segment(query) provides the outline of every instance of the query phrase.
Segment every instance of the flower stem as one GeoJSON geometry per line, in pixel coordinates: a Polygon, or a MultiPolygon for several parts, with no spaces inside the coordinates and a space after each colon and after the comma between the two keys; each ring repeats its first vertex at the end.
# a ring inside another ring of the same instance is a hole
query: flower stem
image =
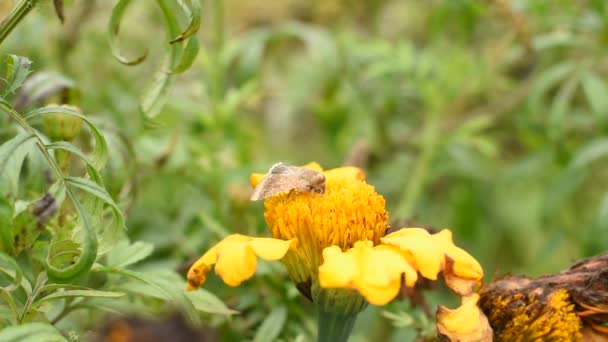
{"type": "Polygon", "coordinates": [[[0,24],[0,45],[10,33],[25,16],[37,5],[39,0],[22,0],[13,10],[8,16],[7,18],[3,20],[0,24]]]}
{"type": "Polygon", "coordinates": [[[346,342],[350,335],[355,321],[357,317],[357,313],[351,314],[345,314],[347,315],[326,312],[319,307],[318,314],[318,342],[346,342]]]}

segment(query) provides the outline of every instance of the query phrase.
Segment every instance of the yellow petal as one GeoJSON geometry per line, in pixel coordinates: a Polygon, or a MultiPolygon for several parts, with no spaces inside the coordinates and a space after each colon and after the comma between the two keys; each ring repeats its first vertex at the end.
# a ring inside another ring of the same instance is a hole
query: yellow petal
{"type": "Polygon", "coordinates": [[[297,241],[295,238],[287,241],[270,238],[255,238],[248,243],[254,251],[257,256],[265,260],[278,260],[282,258],[286,254],[289,249],[297,246],[297,241]]]}
{"type": "Polygon", "coordinates": [[[233,243],[225,243],[219,246],[218,247],[217,252],[218,256],[215,271],[228,286],[238,286],[242,282],[250,278],[255,272],[257,265],[257,260],[253,250],[246,242],[236,241],[233,243]]]}
{"type": "Polygon", "coordinates": [[[199,288],[205,281],[207,275],[213,264],[216,264],[216,272],[223,280],[227,284],[231,286],[237,286],[244,281],[250,278],[255,272],[257,265],[257,260],[256,255],[266,260],[279,260],[286,254],[288,250],[297,244],[297,240],[293,239],[286,241],[276,239],[264,238],[256,238],[238,234],[233,234],[228,236],[213,247],[198,260],[193,264],[188,273],[188,281],[187,290],[190,291],[199,288]]]}
{"type": "Polygon", "coordinates": [[[438,275],[441,270],[445,255],[442,249],[438,248],[431,236],[426,230],[419,228],[413,228],[409,229],[402,229],[381,239],[382,243],[395,246],[404,251],[410,252],[414,260],[416,269],[426,278],[432,280],[436,280],[438,275]]]}
{"type": "Polygon", "coordinates": [[[356,260],[354,256],[355,255],[343,253],[339,247],[335,246],[327,247],[323,252],[323,258],[325,262],[319,267],[319,279],[321,287],[328,288],[340,288],[347,287],[358,272],[356,260]]]}
{"type": "Polygon", "coordinates": [[[417,276],[416,272],[397,248],[389,246],[379,246],[373,247],[372,241],[360,241],[355,243],[354,247],[345,252],[334,246],[326,248],[323,252],[324,262],[319,268],[319,279],[321,287],[328,288],[349,288],[358,290],[370,303],[377,305],[384,305],[393,299],[400,291],[402,274],[406,274],[406,285],[411,286],[416,283],[417,276]]]}
{"type": "Polygon", "coordinates": [[[453,275],[464,279],[473,280],[480,280],[483,276],[483,270],[480,264],[468,253],[462,249],[454,245],[451,232],[445,229],[438,233],[432,234],[421,228],[404,228],[388,235],[381,239],[383,243],[399,247],[402,251],[410,253],[417,269],[424,277],[435,281],[439,272],[445,270],[447,257],[453,261],[452,270],[453,275]]]}
{"type": "Polygon", "coordinates": [[[335,178],[345,179],[349,179],[355,181],[360,181],[365,179],[365,174],[360,168],[349,166],[345,167],[342,167],[329,170],[325,172],[326,177],[335,178]]]}
{"type": "Polygon", "coordinates": [[[191,291],[199,288],[206,280],[207,275],[210,270],[212,265],[215,264],[217,257],[216,250],[215,246],[208,251],[191,266],[188,272],[187,277],[187,291],[191,291]]]}
{"type": "Polygon", "coordinates": [[[479,294],[474,294],[462,298],[462,305],[458,308],[454,309],[450,309],[440,306],[437,312],[437,328],[440,335],[447,341],[472,342],[479,342],[492,341],[492,330],[486,317],[477,306],[477,302],[479,298],[479,294]]]}

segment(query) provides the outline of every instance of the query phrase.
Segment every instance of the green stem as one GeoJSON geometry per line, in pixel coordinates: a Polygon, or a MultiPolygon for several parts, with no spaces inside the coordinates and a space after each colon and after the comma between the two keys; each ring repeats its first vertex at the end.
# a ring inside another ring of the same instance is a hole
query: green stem
{"type": "Polygon", "coordinates": [[[212,56],[211,77],[211,104],[213,115],[219,115],[219,104],[223,96],[224,86],[224,72],[221,60],[221,56],[223,52],[225,39],[224,28],[224,11],[223,0],[214,0],[213,3],[214,37],[213,46],[214,51],[212,56]]]}
{"type": "Polygon", "coordinates": [[[414,212],[416,203],[424,187],[429,171],[429,167],[435,153],[439,124],[439,116],[435,113],[430,113],[422,134],[422,141],[423,145],[420,155],[417,160],[412,176],[409,181],[402,194],[396,213],[396,217],[411,218],[414,212]]]}
{"type": "Polygon", "coordinates": [[[48,259],[46,264],[48,275],[56,279],[68,280],[90,269],[95,261],[97,256],[97,249],[98,243],[96,233],[92,225],[91,220],[76,195],[72,190],[59,166],[46,148],[45,144],[31,125],[17,112],[6,102],[0,100],[0,110],[6,113],[23,128],[26,132],[35,137],[38,148],[49,165],[63,183],[68,197],[74,205],[83,224],[84,234],[82,245],[82,252],[77,262],[62,269],[54,267],[48,259]]]}
{"type": "Polygon", "coordinates": [[[27,14],[37,5],[39,0],[22,0],[13,10],[5,20],[0,23],[0,45],[10,33],[27,14]]]}
{"type": "Polygon", "coordinates": [[[326,312],[319,307],[318,314],[318,342],[345,342],[348,340],[357,317],[357,314],[349,314],[343,315],[334,313],[326,312]]]}

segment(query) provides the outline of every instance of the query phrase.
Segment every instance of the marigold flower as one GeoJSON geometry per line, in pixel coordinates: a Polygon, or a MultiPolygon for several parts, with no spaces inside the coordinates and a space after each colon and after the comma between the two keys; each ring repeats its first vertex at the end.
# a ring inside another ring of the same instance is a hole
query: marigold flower
{"type": "MultiPolygon", "coordinates": [[[[228,285],[235,286],[253,275],[256,265],[256,255],[268,260],[282,260],[300,292],[317,304],[321,315],[330,314],[336,320],[345,319],[344,327],[352,323],[353,317],[364,308],[367,302],[378,305],[386,304],[397,296],[404,280],[405,286],[414,287],[419,274],[434,281],[442,271],[449,286],[460,295],[470,295],[474,284],[482,278],[483,272],[478,262],[465,251],[453,245],[451,232],[446,229],[435,235],[419,228],[405,228],[385,236],[389,226],[384,197],[375,192],[374,187],[366,183],[364,173],[356,167],[345,167],[323,171],[318,164],[312,163],[304,166],[325,174],[325,190],[323,194],[307,192],[288,191],[265,199],[265,218],[274,239],[264,239],[265,249],[259,248],[262,244],[261,239],[232,234],[206,253],[193,265],[188,274],[188,290],[195,289],[203,283],[212,265],[216,262],[216,272],[228,285]]],[[[254,174],[249,178],[254,187],[262,180],[264,174],[254,174]]],[[[472,324],[480,324],[479,329],[485,331],[482,319],[476,316],[472,324]]],[[[473,312],[476,305],[476,299],[472,304],[468,302],[467,312],[473,312]]],[[[324,323],[330,330],[334,321],[324,323]]]]}

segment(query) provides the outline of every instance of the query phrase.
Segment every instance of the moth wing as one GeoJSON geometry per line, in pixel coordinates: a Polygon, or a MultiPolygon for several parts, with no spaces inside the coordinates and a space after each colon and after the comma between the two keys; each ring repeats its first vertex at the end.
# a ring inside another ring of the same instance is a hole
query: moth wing
{"type": "Polygon", "coordinates": [[[307,187],[307,181],[289,175],[268,173],[256,187],[250,199],[254,201],[267,198],[272,197],[281,193],[290,191],[296,189],[300,190],[307,187]]]}
{"type": "Polygon", "coordinates": [[[275,164],[270,168],[269,173],[272,174],[280,174],[293,175],[297,175],[300,168],[295,166],[294,166],[281,162],[275,164]]]}

